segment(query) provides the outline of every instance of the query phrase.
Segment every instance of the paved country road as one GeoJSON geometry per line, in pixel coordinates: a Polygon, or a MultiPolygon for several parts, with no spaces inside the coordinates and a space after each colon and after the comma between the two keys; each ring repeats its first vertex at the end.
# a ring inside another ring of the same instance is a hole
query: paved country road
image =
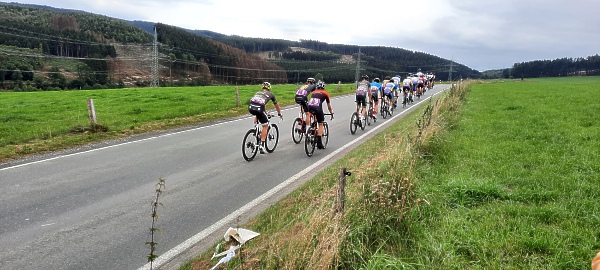
{"type": "MultiPolygon", "coordinates": [[[[158,258],[153,268],[172,268],[196,253],[208,248],[227,228],[251,217],[360,143],[363,135],[381,131],[390,122],[400,120],[412,106],[395,111],[393,118],[384,120],[380,117],[376,123],[351,135],[349,129],[349,119],[354,108],[352,95],[332,99],[335,118],[330,124],[330,140],[326,150],[317,150],[310,159],[304,152],[303,144],[294,145],[290,134],[292,122],[299,112],[297,106],[283,111],[285,120],[279,124],[280,140],[274,153],[257,156],[253,161],[247,162],[242,158],[241,147],[242,137],[252,125],[251,117],[243,117],[206,126],[156,134],[131,140],[102,144],[86,149],[73,150],[0,165],[0,269],[130,269],[149,268],[147,262],[149,234],[152,220],[150,216],[151,203],[155,196],[155,186],[159,178],[166,179],[166,191],[160,196],[159,219],[156,225],[163,232],[156,237],[158,258]]],[[[450,86],[438,85],[421,98],[420,103],[450,86]]]]}

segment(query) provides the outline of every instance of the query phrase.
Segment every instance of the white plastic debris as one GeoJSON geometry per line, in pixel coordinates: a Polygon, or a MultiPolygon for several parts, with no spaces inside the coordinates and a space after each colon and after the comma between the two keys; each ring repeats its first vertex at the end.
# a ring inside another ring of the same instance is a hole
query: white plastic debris
{"type": "Polygon", "coordinates": [[[224,236],[224,240],[229,242],[230,238],[232,238],[238,242],[241,245],[250,240],[260,235],[259,233],[253,232],[253,231],[241,228],[232,228],[230,227],[227,231],[224,236]]]}
{"type": "MultiPolygon", "coordinates": [[[[218,266],[221,264],[228,262],[232,258],[235,256],[235,250],[237,250],[242,245],[235,246],[231,245],[228,251],[222,252],[222,253],[226,254],[226,256],[220,259],[218,263],[210,269],[213,270],[218,266]]],[[[215,255],[217,256],[213,255],[213,259],[215,257],[223,256],[219,254],[215,255]]]]}
{"type": "Polygon", "coordinates": [[[217,264],[211,268],[211,270],[215,269],[219,265],[227,262],[235,256],[235,251],[240,248],[243,244],[252,239],[260,235],[260,234],[247,229],[239,228],[232,228],[230,227],[224,235],[224,240],[227,242],[233,241],[238,243],[238,245],[231,245],[228,250],[222,252],[217,254],[216,252],[219,250],[220,244],[218,244],[212,257],[211,260],[218,257],[224,256],[226,257],[221,258],[217,264]]]}

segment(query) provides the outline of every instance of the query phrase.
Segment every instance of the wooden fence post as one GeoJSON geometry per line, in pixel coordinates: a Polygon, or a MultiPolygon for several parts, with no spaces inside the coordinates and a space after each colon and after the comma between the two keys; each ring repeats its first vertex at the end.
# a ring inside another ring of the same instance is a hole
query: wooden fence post
{"type": "Polygon", "coordinates": [[[239,107],[240,106],[239,101],[239,88],[237,85],[235,89],[236,93],[236,107],[239,107]]]}
{"type": "Polygon", "coordinates": [[[344,167],[340,169],[340,172],[338,182],[338,188],[336,200],[336,213],[342,213],[343,215],[344,210],[345,196],[346,176],[350,176],[352,172],[347,172],[345,167],[344,167]]]}
{"type": "Polygon", "coordinates": [[[94,129],[97,124],[96,114],[94,106],[93,99],[89,98],[87,99],[88,113],[90,120],[90,124],[94,129]]]}

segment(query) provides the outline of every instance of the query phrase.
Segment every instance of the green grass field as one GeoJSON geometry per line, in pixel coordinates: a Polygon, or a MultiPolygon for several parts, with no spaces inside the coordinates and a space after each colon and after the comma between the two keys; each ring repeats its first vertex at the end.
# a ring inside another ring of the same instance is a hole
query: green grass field
{"type": "MultiPolygon", "coordinates": [[[[51,150],[55,150],[108,139],[112,139],[135,134],[189,125],[246,114],[248,101],[256,91],[260,90],[260,85],[239,85],[239,107],[236,107],[236,86],[177,87],[151,88],[136,88],[105,90],[55,91],[39,92],[0,92],[0,160],[51,150]],[[90,121],[88,115],[87,98],[93,98],[98,124],[108,129],[108,132],[90,132],[90,121]]],[[[273,92],[283,106],[294,104],[293,100],[297,85],[274,85],[273,92]]],[[[332,95],[336,95],[353,92],[352,86],[330,84],[327,88],[332,95]]],[[[274,107],[269,104],[269,109],[274,107]]]]}
{"type": "Polygon", "coordinates": [[[477,84],[473,84],[461,114],[459,122],[442,137],[432,153],[418,168],[419,192],[432,205],[416,208],[413,229],[415,234],[405,257],[414,265],[423,265],[427,268],[474,269],[589,269],[592,257],[600,250],[600,123],[597,116],[600,111],[600,78],[595,77],[579,78],[556,78],[477,84]]]}

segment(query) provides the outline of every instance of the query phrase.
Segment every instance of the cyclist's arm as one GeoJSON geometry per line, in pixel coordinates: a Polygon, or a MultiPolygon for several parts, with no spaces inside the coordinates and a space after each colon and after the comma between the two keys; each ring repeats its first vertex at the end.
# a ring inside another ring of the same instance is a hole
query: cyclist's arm
{"type": "Polygon", "coordinates": [[[334,113],[332,109],[330,101],[330,97],[329,93],[326,92],[326,99],[328,110],[331,114],[335,114],[334,113]]]}
{"type": "Polygon", "coordinates": [[[281,113],[281,109],[279,103],[276,103],[274,104],[279,116],[283,115],[281,113]]]}

